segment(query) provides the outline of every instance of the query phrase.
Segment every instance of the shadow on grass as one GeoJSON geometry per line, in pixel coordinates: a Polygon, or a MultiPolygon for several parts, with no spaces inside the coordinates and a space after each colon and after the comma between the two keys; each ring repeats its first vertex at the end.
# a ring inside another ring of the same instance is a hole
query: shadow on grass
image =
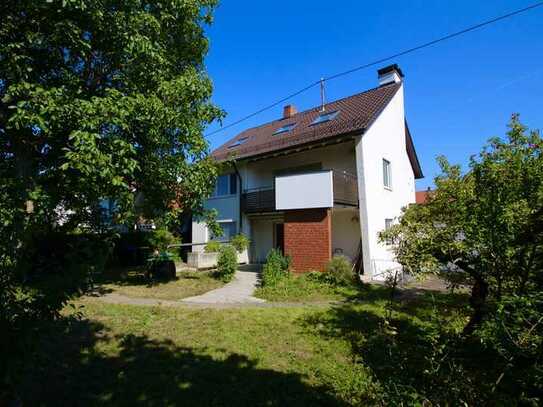
{"type": "Polygon", "coordinates": [[[489,354],[485,355],[477,344],[468,342],[448,326],[448,317],[462,315],[466,310],[464,295],[440,293],[409,289],[407,294],[404,289],[397,298],[385,308],[391,292],[386,288],[379,286],[366,286],[348,302],[305,318],[302,323],[307,329],[315,331],[327,338],[343,338],[349,342],[355,361],[368,367],[372,374],[383,387],[384,403],[389,405],[418,403],[430,400],[436,405],[454,405],[460,400],[477,403],[489,388],[482,389],[483,382],[489,382],[482,377],[487,366],[497,362],[489,354]]]}
{"type": "MultiPolygon", "coordinates": [[[[146,274],[146,266],[133,266],[135,267],[121,268],[114,268],[106,270],[104,272],[94,275],[94,283],[98,286],[102,284],[113,284],[123,286],[156,286],[174,281],[179,280],[179,277],[171,278],[161,278],[157,277],[149,278],[146,274]]],[[[186,276],[182,276],[182,278],[187,278],[186,276]]],[[[194,276],[189,278],[198,278],[194,276]]]]}
{"type": "MultiPolygon", "coordinates": [[[[469,296],[465,293],[453,293],[435,291],[417,288],[398,288],[393,296],[391,305],[393,310],[421,318],[426,318],[432,313],[434,309],[439,309],[440,314],[446,316],[455,312],[460,313],[469,313],[467,306],[469,296]]],[[[349,304],[361,304],[374,305],[383,307],[391,298],[391,294],[390,289],[383,285],[373,284],[365,284],[360,286],[355,294],[347,297],[345,302],[349,304]]]]}
{"type": "Polygon", "coordinates": [[[219,349],[180,347],[168,340],[153,340],[143,335],[112,336],[104,326],[89,321],[69,320],[43,330],[41,353],[19,391],[25,405],[95,405],[160,406],[169,405],[192,406],[285,406],[289,405],[334,406],[344,405],[341,401],[328,394],[326,388],[311,386],[305,383],[302,375],[291,373],[282,373],[257,367],[257,361],[243,355],[219,349]]]}
{"type": "Polygon", "coordinates": [[[340,336],[349,341],[354,355],[370,367],[374,375],[381,381],[386,380],[392,375],[397,379],[411,381],[414,377],[413,373],[420,373],[422,361],[428,350],[425,341],[421,340],[424,335],[424,329],[405,318],[392,318],[387,321],[378,313],[360,309],[346,305],[334,307],[329,311],[309,317],[305,322],[310,326],[317,326],[321,335],[332,338],[340,336]]]}

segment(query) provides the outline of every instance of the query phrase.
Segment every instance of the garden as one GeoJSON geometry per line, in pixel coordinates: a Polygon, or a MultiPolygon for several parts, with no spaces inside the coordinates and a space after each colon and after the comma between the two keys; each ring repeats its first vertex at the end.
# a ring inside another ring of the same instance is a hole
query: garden
{"type": "Polygon", "coordinates": [[[327,303],[337,301],[345,301],[358,297],[361,286],[355,275],[352,265],[344,256],[335,256],[327,265],[324,273],[316,271],[307,273],[297,274],[290,272],[290,260],[288,256],[283,256],[277,249],[272,249],[269,253],[263,268],[261,285],[256,291],[255,296],[273,302],[298,303],[327,303]]]}
{"type": "Polygon", "coordinates": [[[481,346],[474,343],[469,353],[447,358],[438,344],[443,337],[449,340],[460,331],[469,314],[464,297],[451,294],[427,293],[390,302],[388,289],[380,286],[366,286],[358,291],[358,300],[332,306],[314,307],[302,304],[284,308],[199,309],[148,307],[108,304],[81,299],[63,311],[64,319],[40,326],[39,351],[32,368],[19,390],[25,404],[144,405],[293,405],[392,405],[411,400],[410,406],[425,399],[444,401],[459,397],[472,402],[483,396],[490,397],[491,387],[479,364],[494,363],[493,355],[480,354],[481,346]]]}
{"type": "Polygon", "coordinates": [[[232,280],[238,267],[238,256],[249,246],[249,240],[242,234],[233,236],[228,243],[211,240],[204,246],[204,252],[216,256],[216,266],[205,270],[197,270],[191,269],[182,261],[180,251],[180,238],[166,229],[159,228],[155,230],[120,234],[114,242],[114,250],[107,265],[101,270],[93,274],[92,279],[93,288],[91,293],[95,297],[110,294],[136,299],[140,298],[173,301],[202,294],[211,290],[221,287],[232,280]]]}
{"type": "Polygon", "coordinates": [[[244,307],[141,306],[106,303],[95,296],[109,293],[130,298],[179,299],[225,285],[233,279],[246,238],[241,236],[227,244],[210,243],[205,251],[216,259],[216,270],[199,273],[178,270],[183,223],[190,217],[204,220],[213,236],[222,236],[216,212],[206,207],[219,175],[232,161],[219,164],[212,158],[205,133],[227,113],[214,104],[213,83],[206,71],[207,38],[216,0],[143,2],[127,1],[120,7],[101,1],[4,1],[0,34],[0,406],[116,405],[137,406],[191,405],[280,406],[437,406],[506,405],[539,406],[543,401],[543,142],[539,131],[527,129],[514,114],[505,138],[494,138],[463,168],[439,157],[440,171],[425,205],[410,205],[382,235],[406,273],[418,280],[436,276],[450,284],[450,293],[398,287],[393,277],[386,286],[360,284],[344,258],[333,258],[324,272],[299,276],[291,271],[289,259],[276,251],[270,252],[262,272],[262,285],[255,294],[268,303],[244,307]],[[119,231],[133,231],[141,224],[157,226],[152,234],[120,237],[119,231]]]}
{"type": "Polygon", "coordinates": [[[379,236],[390,243],[397,257],[412,278],[422,280],[435,275],[448,284],[449,291],[439,292],[399,286],[393,277],[384,285],[361,284],[347,259],[335,256],[321,273],[293,274],[288,257],[273,249],[268,255],[255,296],[268,300],[266,306],[224,307],[172,307],[129,305],[97,301],[84,285],[134,298],[179,299],[231,282],[238,265],[238,254],[249,242],[243,235],[226,244],[210,243],[206,250],[217,255],[217,271],[170,273],[177,260],[175,234],[162,227],[146,236],[144,263],[136,268],[110,268],[122,243],[93,234],[48,234],[48,240],[34,234],[26,243],[35,268],[25,270],[26,262],[19,263],[25,277],[15,288],[2,293],[12,328],[0,339],[19,351],[4,354],[2,365],[9,367],[3,398],[14,398],[26,405],[82,404],[87,405],[363,405],[540,405],[543,390],[542,353],[543,324],[540,187],[543,171],[539,153],[541,139],[536,132],[527,133],[514,117],[507,141],[494,140],[464,173],[441,158],[442,173],[425,204],[407,207],[398,222],[379,236]]]}

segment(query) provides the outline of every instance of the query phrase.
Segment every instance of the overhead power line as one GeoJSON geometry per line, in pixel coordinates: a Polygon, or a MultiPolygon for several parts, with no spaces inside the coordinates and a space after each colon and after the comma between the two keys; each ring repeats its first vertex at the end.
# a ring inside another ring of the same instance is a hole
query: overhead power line
{"type": "Polygon", "coordinates": [[[543,0],[531,5],[491,19],[439,38],[416,46],[377,60],[350,69],[324,78],[311,83],[305,87],[274,102],[252,113],[207,134],[206,137],[216,134],[243,122],[278,105],[283,103],[296,96],[322,83],[322,81],[329,81],[377,65],[437,44],[444,41],[454,38],[517,15],[534,9],[543,6],[543,0]]]}

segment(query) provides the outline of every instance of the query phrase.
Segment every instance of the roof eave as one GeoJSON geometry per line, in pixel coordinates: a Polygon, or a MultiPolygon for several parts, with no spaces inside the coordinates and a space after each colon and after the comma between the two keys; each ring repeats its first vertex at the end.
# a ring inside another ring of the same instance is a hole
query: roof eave
{"type": "Polygon", "coordinates": [[[218,163],[221,163],[229,161],[243,162],[244,161],[253,161],[265,159],[280,155],[287,155],[314,148],[320,145],[324,145],[335,144],[349,140],[364,133],[366,129],[363,128],[362,128],[348,132],[339,134],[324,138],[282,148],[254,154],[237,157],[233,154],[230,156],[220,159],[215,158],[218,163]]]}
{"type": "Polygon", "coordinates": [[[404,118],[405,125],[406,143],[406,147],[409,159],[414,173],[415,179],[420,179],[424,178],[424,176],[414,145],[410,131],[406,120],[404,118]]]}

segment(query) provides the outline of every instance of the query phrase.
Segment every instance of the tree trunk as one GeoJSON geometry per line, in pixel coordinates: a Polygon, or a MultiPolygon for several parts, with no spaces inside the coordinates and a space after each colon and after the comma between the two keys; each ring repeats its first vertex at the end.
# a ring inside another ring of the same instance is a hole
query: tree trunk
{"type": "Polygon", "coordinates": [[[462,332],[466,335],[471,335],[478,326],[479,326],[483,319],[485,311],[484,309],[488,295],[488,283],[480,279],[476,279],[471,292],[471,296],[469,301],[472,308],[473,308],[473,312],[468,323],[462,332]]]}

